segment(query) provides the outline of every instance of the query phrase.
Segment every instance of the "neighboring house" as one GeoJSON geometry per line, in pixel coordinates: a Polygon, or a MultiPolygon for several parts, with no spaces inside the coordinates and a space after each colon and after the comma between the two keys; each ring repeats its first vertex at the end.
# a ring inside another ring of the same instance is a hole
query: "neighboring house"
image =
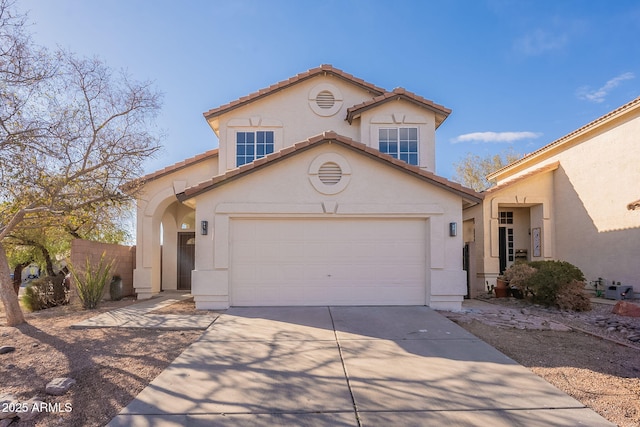
{"type": "Polygon", "coordinates": [[[464,240],[474,248],[477,262],[473,266],[476,279],[471,295],[486,290],[487,284],[495,284],[496,276],[517,260],[541,260],[550,259],[567,261],[579,267],[590,282],[602,277],[607,285],[613,281],[635,286],[635,292],[640,292],[640,263],[637,258],[640,248],[640,214],[632,209],[639,207],[640,179],[640,97],[513,163],[491,174],[488,178],[496,180],[496,186],[484,192],[484,203],[464,210],[464,240]]]}
{"type": "Polygon", "coordinates": [[[440,309],[459,309],[468,287],[462,265],[462,233],[455,230],[462,224],[462,208],[482,202],[480,194],[435,175],[435,132],[451,111],[404,89],[385,90],[325,64],[203,114],[219,140],[219,148],[141,178],[142,192],[138,198],[137,231],[137,266],[134,273],[134,285],[139,298],[148,298],[162,290],[191,289],[198,309],[218,309],[233,306],[292,305],[427,305],[440,309]]]}

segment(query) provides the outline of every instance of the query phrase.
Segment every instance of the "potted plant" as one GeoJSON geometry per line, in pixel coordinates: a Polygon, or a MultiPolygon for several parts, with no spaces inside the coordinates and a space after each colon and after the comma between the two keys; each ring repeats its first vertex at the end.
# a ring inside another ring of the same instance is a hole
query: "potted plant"
{"type": "Polygon", "coordinates": [[[499,275],[496,279],[496,285],[494,289],[496,297],[499,298],[505,298],[509,295],[508,282],[505,278],[504,275],[499,275]]]}

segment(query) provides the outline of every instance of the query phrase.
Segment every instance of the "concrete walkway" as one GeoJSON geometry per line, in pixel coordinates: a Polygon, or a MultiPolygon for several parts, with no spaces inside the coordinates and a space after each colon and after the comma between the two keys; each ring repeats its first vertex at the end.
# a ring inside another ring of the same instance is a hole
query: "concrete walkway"
{"type": "Polygon", "coordinates": [[[71,326],[72,329],[117,327],[128,328],[145,328],[175,330],[205,330],[217,319],[217,313],[202,315],[187,315],[153,314],[149,313],[189,298],[191,294],[180,292],[164,292],[162,295],[118,309],[95,316],[71,326]]]}
{"type": "Polygon", "coordinates": [[[109,426],[225,426],[229,425],[274,426],[370,426],[391,425],[414,426],[448,425],[463,426],[614,426],[597,414],[428,307],[273,307],[269,308],[233,308],[220,315],[218,320],[110,422],[109,426]]]}

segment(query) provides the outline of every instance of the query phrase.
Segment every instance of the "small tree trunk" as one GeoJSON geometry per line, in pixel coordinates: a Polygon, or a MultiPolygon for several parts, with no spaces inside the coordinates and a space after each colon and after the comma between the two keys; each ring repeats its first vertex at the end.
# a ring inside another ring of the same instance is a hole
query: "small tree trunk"
{"type": "Polygon", "coordinates": [[[53,268],[53,262],[51,258],[50,254],[46,247],[42,246],[41,245],[40,249],[45,259],[46,264],[46,268],[48,276],[52,277],[56,275],[53,268]]]}
{"type": "Polygon", "coordinates": [[[26,263],[18,264],[14,269],[14,273],[13,284],[16,295],[19,295],[19,292],[22,280],[22,272],[25,267],[29,265],[29,263],[24,262],[26,263]]]}
{"type": "Polygon", "coordinates": [[[10,275],[10,270],[4,246],[0,242],[0,298],[4,306],[7,320],[7,326],[15,326],[26,322],[25,318],[20,306],[18,297],[13,288],[13,284],[10,275]]]}

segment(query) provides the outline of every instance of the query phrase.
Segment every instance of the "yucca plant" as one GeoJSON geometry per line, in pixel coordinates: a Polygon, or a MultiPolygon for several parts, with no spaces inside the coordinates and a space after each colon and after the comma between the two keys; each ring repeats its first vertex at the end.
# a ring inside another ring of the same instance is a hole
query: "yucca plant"
{"type": "Polygon", "coordinates": [[[97,267],[94,268],[88,257],[86,259],[85,271],[79,272],[73,264],[69,263],[69,268],[76,285],[78,296],[84,309],[95,309],[98,305],[102,298],[105,285],[110,281],[111,277],[110,272],[114,264],[113,260],[106,262],[106,253],[103,253],[97,267]]]}

